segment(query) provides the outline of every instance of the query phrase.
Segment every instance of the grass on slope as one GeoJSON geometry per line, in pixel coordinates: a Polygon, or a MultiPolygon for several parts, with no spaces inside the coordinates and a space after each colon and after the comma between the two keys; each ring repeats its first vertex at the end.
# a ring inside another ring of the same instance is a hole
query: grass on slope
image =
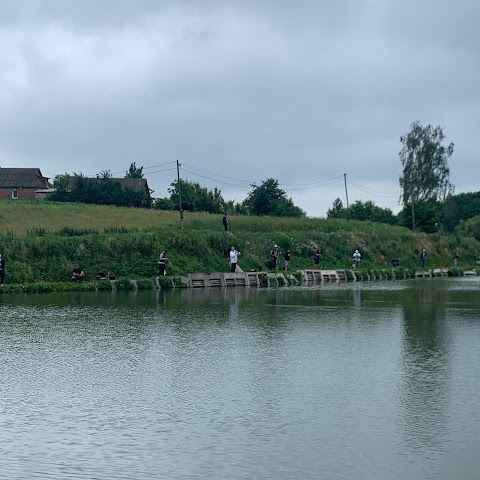
{"type": "Polygon", "coordinates": [[[143,229],[161,225],[165,223],[172,224],[178,217],[178,213],[146,209],[142,209],[73,203],[60,203],[36,201],[0,201],[0,234],[9,234],[24,235],[36,232],[54,233],[69,229],[83,231],[103,232],[107,229],[130,228],[143,229]]]}
{"type": "Polygon", "coordinates": [[[98,271],[110,271],[128,278],[143,278],[155,275],[159,252],[164,248],[168,248],[172,262],[170,273],[179,275],[197,271],[201,272],[228,271],[228,250],[234,243],[242,253],[239,263],[244,269],[263,268],[273,245],[278,244],[281,252],[292,249],[292,271],[312,266],[312,248],[316,243],[322,247],[324,268],[351,268],[353,250],[357,248],[362,252],[362,268],[390,268],[392,256],[399,255],[402,268],[417,268],[419,251],[423,248],[428,249],[427,268],[452,266],[452,253],[458,249],[461,255],[460,266],[472,267],[480,249],[480,243],[472,239],[453,236],[415,234],[404,228],[374,223],[339,220],[230,216],[229,232],[224,232],[220,215],[186,212],[184,229],[180,230],[178,212],[63,203],[2,201],[0,205],[0,251],[7,259],[7,282],[66,281],[75,262],[81,263],[90,277],[98,271]]]}

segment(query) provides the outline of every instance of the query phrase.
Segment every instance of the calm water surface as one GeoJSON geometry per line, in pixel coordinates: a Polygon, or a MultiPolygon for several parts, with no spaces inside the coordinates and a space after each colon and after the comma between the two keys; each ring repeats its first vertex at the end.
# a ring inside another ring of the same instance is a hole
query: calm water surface
{"type": "Polygon", "coordinates": [[[349,479],[477,479],[480,466],[480,278],[452,280],[434,279],[321,286],[317,288],[175,290],[170,292],[70,294],[0,297],[0,478],[11,479],[349,479]]]}

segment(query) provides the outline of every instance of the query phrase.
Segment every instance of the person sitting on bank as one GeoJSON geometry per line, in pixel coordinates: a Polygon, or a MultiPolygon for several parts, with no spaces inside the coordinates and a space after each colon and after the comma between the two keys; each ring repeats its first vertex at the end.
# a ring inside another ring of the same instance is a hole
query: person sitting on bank
{"type": "Polygon", "coordinates": [[[165,276],[166,274],[166,265],[169,260],[168,257],[168,253],[166,249],[160,254],[158,265],[159,271],[159,276],[165,276]]]}
{"type": "Polygon", "coordinates": [[[85,273],[78,263],[73,269],[72,272],[71,280],[75,282],[81,282],[83,281],[85,277],[85,273]]]}

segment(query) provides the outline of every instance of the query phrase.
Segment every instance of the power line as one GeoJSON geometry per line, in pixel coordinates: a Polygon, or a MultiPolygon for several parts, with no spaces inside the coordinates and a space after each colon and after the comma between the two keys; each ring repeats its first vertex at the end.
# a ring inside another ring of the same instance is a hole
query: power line
{"type": "Polygon", "coordinates": [[[169,171],[176,170],[176,167],[171,167],[171,168],[159,170],[151,172],[146,172],[149,174],[159,173],[169,171]]]}
{"type": "Polygon", "coordinates": [[[319,188],[325,187],[330,185],[342,182],[342,180],[340,177],[339,179],[326,183],[316,185],[307,187],[297,188],[289,188],[288,191],[306,190],[310,189],[319,188]]]}
{"type": "Polygon", "coordinates": [[[201,172],[227,179],[248,183],[250,185],[255,182],[249,180],[245,180],[237,178],[222,175],[207,171],[193,166],[186,163],[182,164],[185,165],[190,168],[192,168],[195,170],[201,171],[201,172]]]}
{"type": "Polygon", "coordinates": [[[183,228],[184,219],[184,215],[182,205],[182,195],[181,191],[180,172],[180,164],[178,159],[176,160],[177,178],[177,183],[179,198],[179,203],[180,223],[180,228],[183,228]]]}
{"type": "Polygon", "coordinates": [[[346,198],[347,218],[348,223],[350,220],[349,200],[348,198],[347,179],[347,175],[345,172],[344,177],[345,188],[346,198]]]}
{"type": "Polygon", "coordinates": [[[238,185],[226,182],[216,179],[211,178],[191,171],[187,169],[183,168],[183,171],[187,172],[193,175],[216,182],[226,185],[232,186],[240,189],[248,191],[249,189],[242,185],[238,185]]]}
{"type": "MultiPolygon", "coordinates": [[[[342,177],[340,176],[336,176],[325,180],[312,182],[302,183],[282,183],[281,187],[290,186],[307,187],[311,185],[313,189],[316,185],[321,186],[332,184],[332,180],[335,180],[342,177]]],[[[186,163],[182,164],[196,170],[206,173],[210,175],[216,176],[240,182],[244,182],[249,184],[249,186],[258,184],[258,182],[250,180],[246,180],[222,175],[195,167],[186,163]]]]}
{"type": "Polygon", "coordinates": [[[380,192],[373,190],[358,184],[350,180],[347,180],[347,182],[356,188],[370,195],[380,197],[384,197],[399,196],[400,192],[396,193],[392,193],[380,192]]]}
{"type": "MultiPolygon", "coordinates": [[[[167,162],[160,164],[147,167],[140,167],[143,171],[148,169],[153,168],[161,167],[167,165],[176,163],[173,161],[169,161],[171,162],[167,162]]],[[[117,174],[120,173],[129,171],[127,170],[123,170],[121,171],[111,172],[113,176],[113,174],[117,174]]],[[[157,173],[155,172],[147,172],[150,173],[157,173]]]]}
{"type": "Polygon", "coordinates": [[[337,181],[343,177],[341,175],[337,175],[335,176],[325,180],[312,182],[302,183],[294,183],[290,184],[286,183],[282,183],[282,187],[289,186],[296,186],[300,187],[304,186],[306,187],[311,186],[311,188],[315,188],[316,185],[321,186],[328,185],[332,183],[337,183],[337,181]]]}
{"type": "Polygon", "coordinates": [[[143,167],[143,170],[154,168],[160,167],[171,164],[175,164],[177,162],[173,161],[169,161],[171,162],[167,162],[157,165],[150,166],[146,167],[143,167]]]}
{"type": "MultiPolygon", "coordinates": [[[[226,185],[235,187],[247,191],[251,189],[244,186],[240,185],[222,181],[193,172],[187,169],[183,168],[183,171],[187,172],[193,175],[216,182],[226,185]]],[[[339,183],[341,179],[336,180],[320,184],[317,182],[313,185],[308,187],[294,188],[289,188],[288,191],[304,190],[308,189],[325,187],[332,184],[339,183]]],[[[254,181],[252,184],[253,185],[257,184],[254,181]]],[[[284,187],[281,184],[280,187],[284,187]]]]}
{"type": "MultiPolygon", "coordinates": [[[[143,170],[160,167],[171,164],[175,164],[174,160],[169,162],[166,162],[161,164],[149,166],[150,167],[139,167],[143,169],[143,170]]],[[[114,172],[110,172],[111,175],[119,174],[128,172],[128,168],[127,170],[116,171],[114,172]]],[[[87,178],[94,178],[98,176],[100,174],[96,174],[90,175],[86,175],[87,178]]],[[[166,170],[158,170],[160,171],[148,172],[146,173],[156,173],[164,171],[168,171],[166,170]]],[[[175,167],[172,168],[175,169],[175,167]]]]}
{"type": "MultiPolygon", "coordinates": [[[[255,181],[222,175],[202,169],[186,163],[182,164],[196,171],[189,170],[183,167],[183,170],[195,176],[225,185],[241,189],[249,192],[250,187],[259,185],[259,182],[255,181]],[[243,183],[247,183],[249,187],[229,182],[227,182],[195,172],[202,172],[212,176],[243,183]]],[[[311,189],[316,188],[321,188],[341,182],[343,176],[339,175],[325,180],[305,183],[283,183],[278,186],[285,188],[289,191],[294,191],[311,189]],[[297,188],[290,188],[292,187],[299,187],[297,188]]],[[[399,196],[401,192],[395,193],[390,193],[377,191],[361,185],[349,179],[346,181],[356,188],[370,195],[378,197],[384,197],[399,196]]],[[[153,174],[176,170],[176,166],[170,168],[151,171],[150,169],[156,168],[177,163],[175,161],[170,161],[159,164],[143,167],[143,171],[148,170],[147,174],[153,174]]],[[[112,175],[125,172],[121,171],[111,172],[112,175]]],[[[87,176],[94,178],[99,174],[87,176]]]]}

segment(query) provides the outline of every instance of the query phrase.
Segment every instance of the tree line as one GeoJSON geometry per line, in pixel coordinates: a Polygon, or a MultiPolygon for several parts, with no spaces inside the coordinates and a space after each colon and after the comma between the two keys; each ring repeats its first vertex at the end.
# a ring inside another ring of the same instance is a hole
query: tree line
{"type": "MultiPolygon", "coordinates": [[[[195,182],[180,179],[173,181],[168,189],[169,197],[153,199],[149,193],[132,189],[123,185],[119,179],[112,178],[111,172],[107,170],[99,173],[96,178],[90,178],[78,173],[57,175],[54,181],[55,191],[50,194],[48,199],[52,201],[71,202],[106,205],[140,207],[167,210],[180,210],[180,193],[181,195],[181,207],[183,211],[215,213],[233,213],[249,215],[263,215],[297,217],[307,215],[302,209],[294,205],[293,201],[279,186],[278,180],[271,178],[264,181],[259,185],[252,185],[252,189],[245,200],[241,202],[226,201],[218,187],[211,190],[195,182]]],[[[126,173],[124,178],[143,178],[143,167],[139,167],[133,162],[126,173]]]]}
{"type": "Polygon", "coordinates": [[[181,190],[182,206],[183,211],[217,213],[234,213],[246,215],[259,215],[289,217],[299,217],[306,216],[306,212],[294,205],[293,201],[279,185],[278,179],[269,178],[258,185],[251,185],[252,189],[248,194],[246,199],[242,202],[225,201],[219,189],[210,190],[195,182],[191,182],[186,180],[174,181],[168,190],[171,196],[154,201],[153,207],[168,210],[178,210],[181,190]]]}
{"type": "MultiPolygon", "coordinates": [[[[443,202],[434,200],[426,201],[417,200],[414,205],[415,217],[415,230],[433,234],[436,230],[435,223],[446,232],[451,233],[465,227],[466,221],[471,231],[473,223],[469,221],[480,214],[480,191],[455,195],[449,195],[443,202]]],[[[333,203],[331,208],[327,210],[327,218],[337,218],[376,222],[403,226],[411,229],[413,227],[412,206],[411,202],[407,203],[396,216],[391,209],[379,207],[372,201],[357,201],[350,205],[347,210],[341,199],[337,198],[333,203]]]]}

